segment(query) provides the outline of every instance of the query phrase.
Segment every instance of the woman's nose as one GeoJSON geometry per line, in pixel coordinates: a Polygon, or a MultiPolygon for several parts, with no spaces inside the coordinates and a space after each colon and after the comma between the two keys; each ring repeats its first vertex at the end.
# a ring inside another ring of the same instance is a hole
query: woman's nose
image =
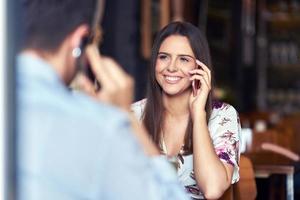
{"type": "Polygon", "coordinates": [[[167,69],[167,70],[172,72],[173,71],[177,71],[178,69],[178,68],[177,64],[176,59],[172,59],[170,63],[168,64],[167,69]]]}

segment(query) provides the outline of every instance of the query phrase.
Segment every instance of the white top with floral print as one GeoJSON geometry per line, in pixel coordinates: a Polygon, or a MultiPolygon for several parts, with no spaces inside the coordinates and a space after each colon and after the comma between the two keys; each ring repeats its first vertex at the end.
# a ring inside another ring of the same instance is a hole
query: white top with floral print
{"type": "MultiPolygon", "coordinates": [[[[239,162],[240,152],[239,148],[241,128],[239,118],[237,113],[233,106],[225,103],[215,101],[213,103],[213,107],[211,115],[209,120],[208,127],[213,143],[216,153],[221,161],[232,165],[234,169],[232,180],[232,184],[239,180],[239,162]]],[[[193,169],[193,154],[181,156],[181,159],[176,160],[180,161],[178,166],[177,173],[180,181],[186,189],[192,198],[197,199],[204,199],[203,195],[197,185],[195,179],[193,169]]],[[[146,102],[146,99],[136,102],[132,105],[132,109],[136,116],[141,122],[146,102]]],[[[163,144],[161,148],[165,151],[163,144]]],[[[162,140],[162,144],[164,143],[162,140]]]]}

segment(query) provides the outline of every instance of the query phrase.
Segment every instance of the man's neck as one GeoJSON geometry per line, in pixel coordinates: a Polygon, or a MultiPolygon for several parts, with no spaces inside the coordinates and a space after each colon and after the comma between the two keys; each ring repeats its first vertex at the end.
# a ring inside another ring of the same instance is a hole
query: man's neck
{"type": "Polygon", "coordinates": [[[66,82],[66,71],[64,62],[62,62],[63,60],[59,54],[55,53],[52,54],[50,53],[41,52],[37,50],[31,49],[26,49],[21,52],[21,53],[44,60],[46,62],[51,66],[63,82],[66,82]]]}

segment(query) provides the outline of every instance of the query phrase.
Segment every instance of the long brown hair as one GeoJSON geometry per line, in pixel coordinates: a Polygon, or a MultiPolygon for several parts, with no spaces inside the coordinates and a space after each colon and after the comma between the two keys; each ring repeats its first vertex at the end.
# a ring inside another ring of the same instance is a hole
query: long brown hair
{"type": "MultiPolygon", "coordinates": [[[[143,122],[148,132],[152,138],[155,143],[160,147],[161,137],[164,121],[164,108],[162,98],[162,89],[158,83],[155,76],[155,67],[158,53],[161,45],[164,40],[168,37],[172,35],[176,35],[185,36],[188,40],[194,54],[196,58],[202,62],[211,70],[212,68],[211,59],[208,44],[206,39],[202,32],[198,28],[191,24],[186,22],[172,22],[162,29],[157,35],[153,45],[150,66],[148,70],[147,77],[147,101],[144,112],[143,117],[143,122]]],[[[186,131],[184,143],[184,150],[185,154],[191,154],[193,147],[192,143],[192,139],[193,123],[190,117],[186,131]]],[[[212,107],[212,89],[209,94],[206,106],[207,120],[209,119],[212,107]]]]}

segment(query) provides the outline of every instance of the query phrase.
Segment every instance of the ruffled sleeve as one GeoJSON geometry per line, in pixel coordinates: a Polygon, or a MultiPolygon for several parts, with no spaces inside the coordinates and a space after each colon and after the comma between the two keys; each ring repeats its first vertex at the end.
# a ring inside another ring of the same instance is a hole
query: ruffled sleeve
{"type": "Polygon", "coordinates": [[[239,166],[240,150],[239,148],[241,128],[239,119],[237,111],[231,105],[223,103],[217,102],[219,103],[214,103],[214,105],[211,117],[209,121],[209,128],[216,154],[217,154],[221,161],[229,164],[233,166],[234,170],[232,179],[232,183],[238,182],[239,178],[239,166]]]}
{"type": "Polygon", "coordinates": [[[136,102],[131,105],[131,110],[134,114],[137,119],[141,122],[142,120],[145,107],[147,101],[146,99],[142,99],[142,100],[136,102]]]}

